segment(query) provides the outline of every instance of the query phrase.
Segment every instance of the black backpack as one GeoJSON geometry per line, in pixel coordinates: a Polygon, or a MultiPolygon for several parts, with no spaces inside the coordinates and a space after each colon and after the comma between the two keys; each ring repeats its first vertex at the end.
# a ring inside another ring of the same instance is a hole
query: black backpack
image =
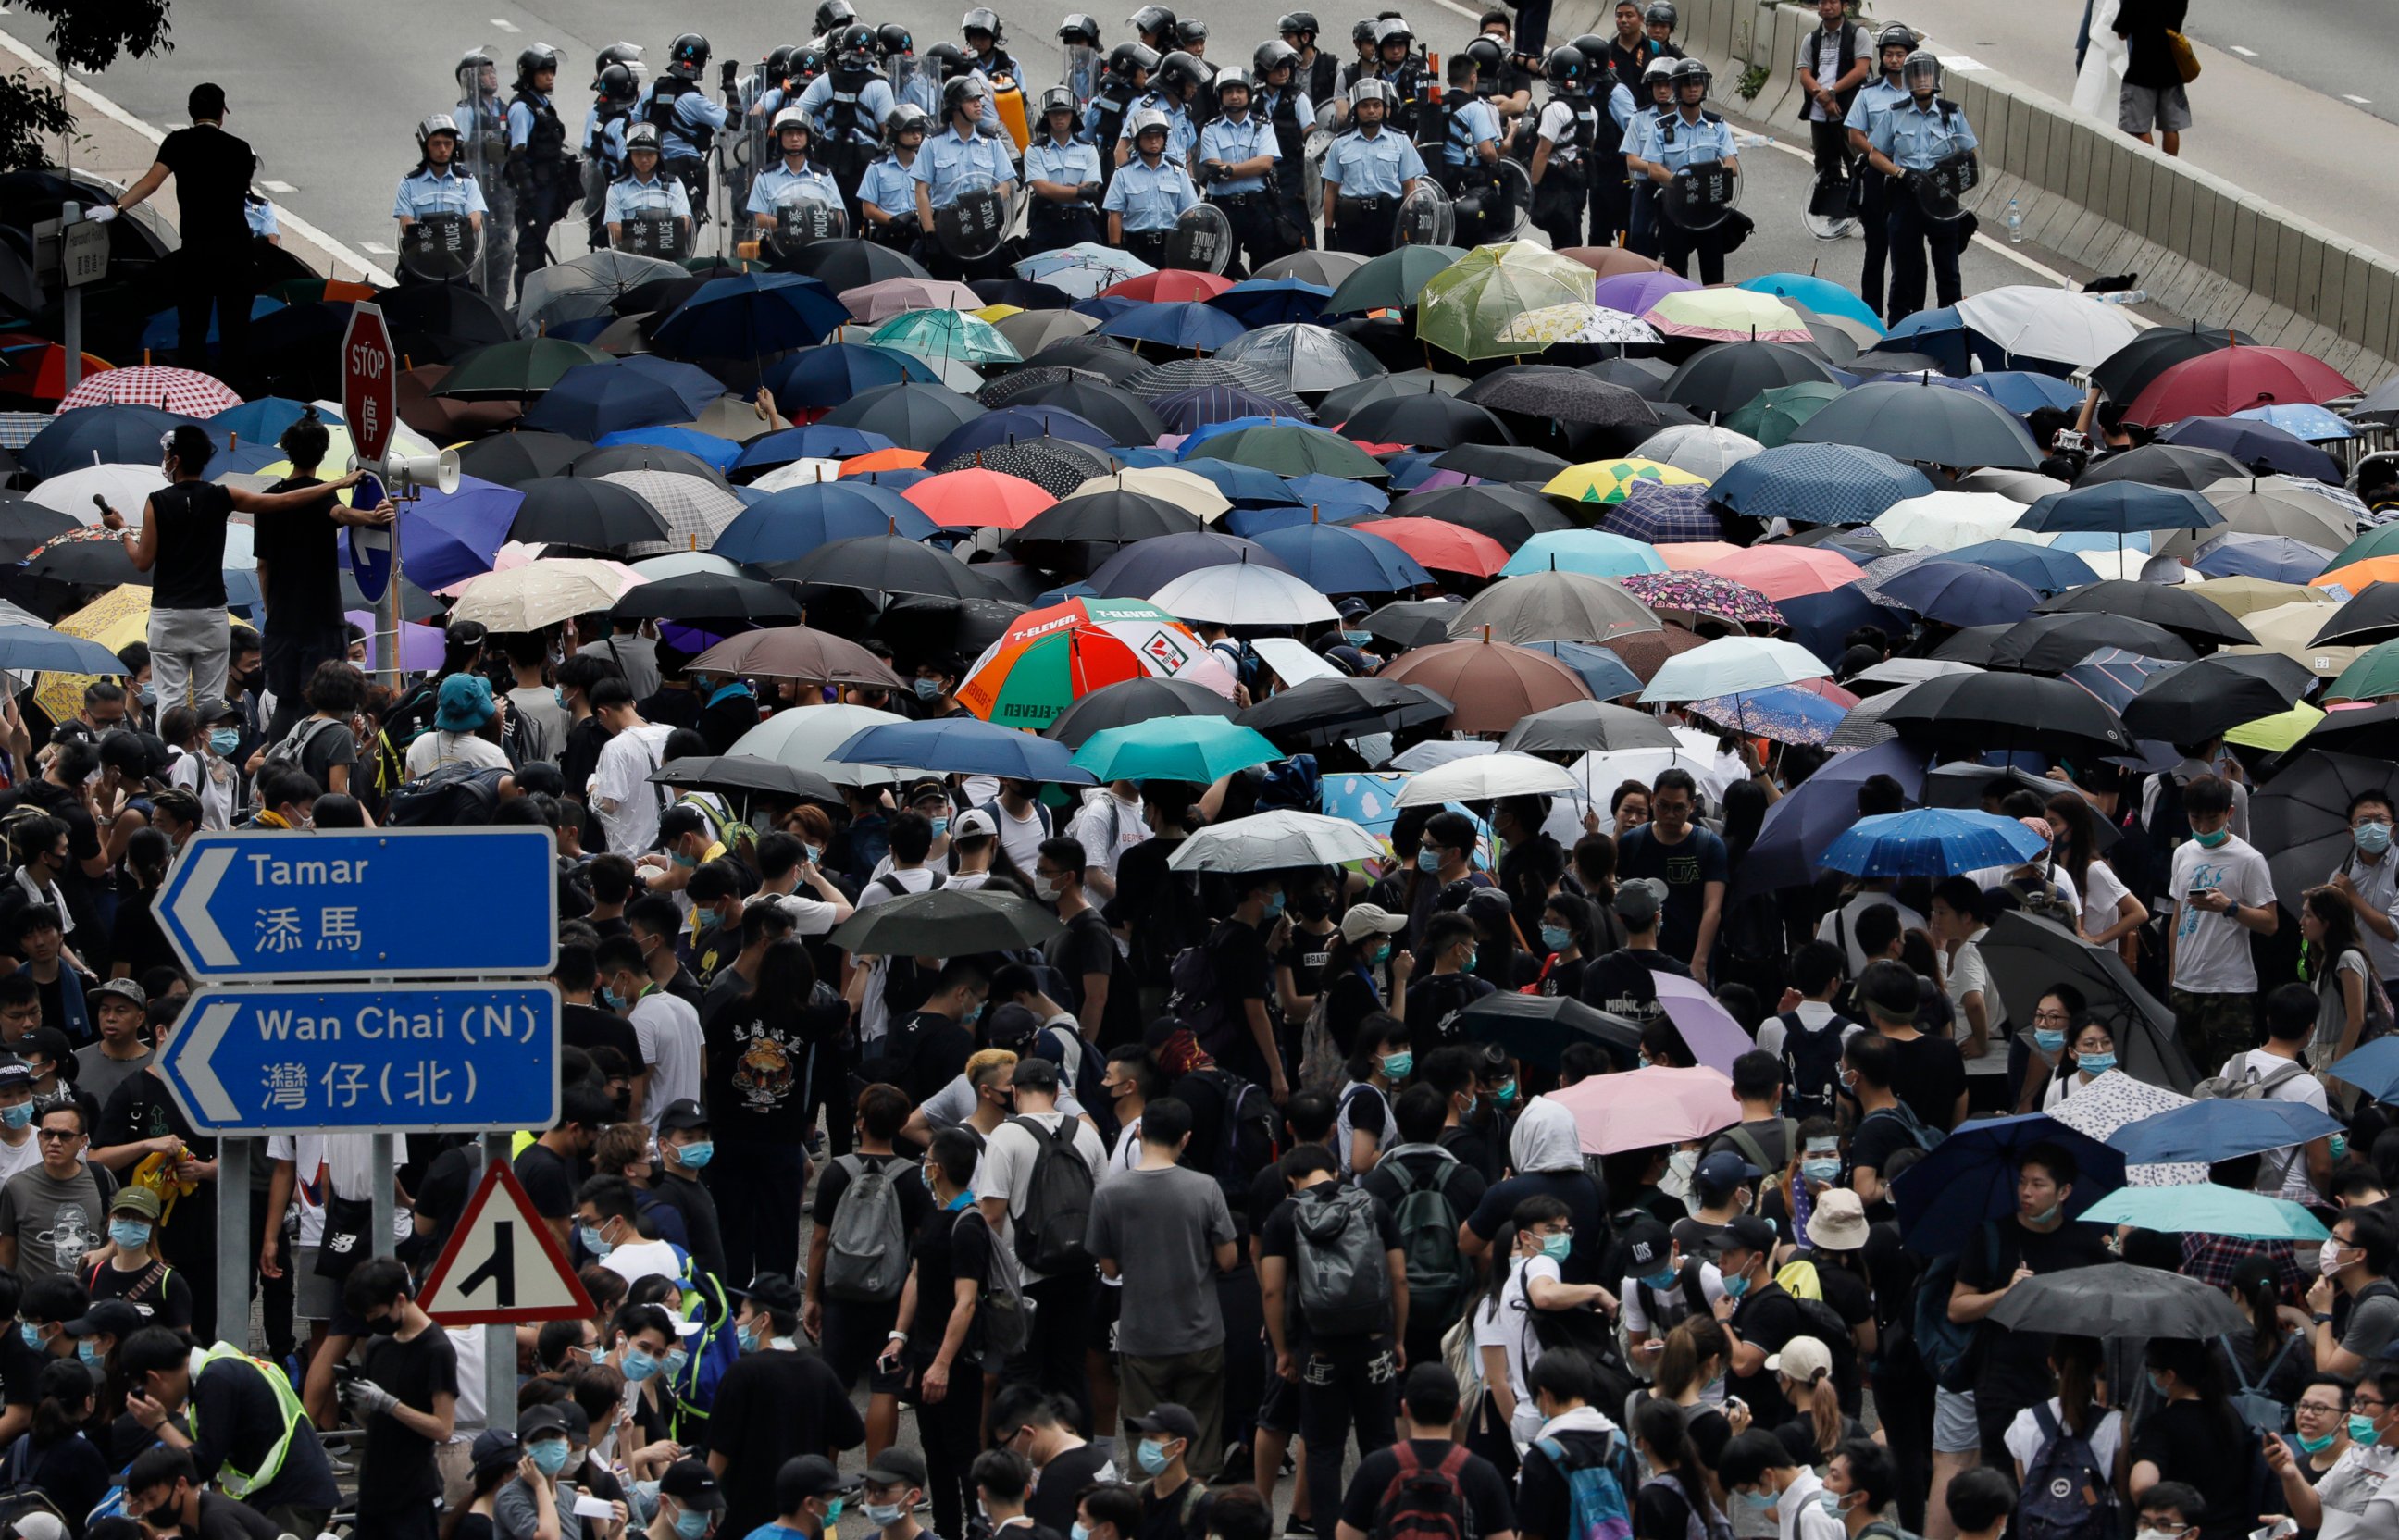
{"type": "Polygon", "coordinates": [[[1085,1247],[1094,1184],[1091,1169],[1075,1146],[1079,1121],[1061,1114],[1055,1131],[1046,1130],[1030,1116],[1017,1115],[1008,1120],[1033,1137],[1038,1153],[1027,1182],[1024,1209],[1015,1223],[1015,1253],[1023,1265],[1049,1275],[1089,1263],[1091,1256],[1085,1247]]]}
{"type": "Polygon", "coordinates": [[[1837,1012],[1820,1028],[1804,1025],[1797,1011],[1782,1013],[1779,1019],[1784,1029],[1782,1055],[1786,1091],[1783,1112],[1787,1116],[1803,1120],[1812,1116],[1836,1117],[1839,1097],[1839,1075],[1844,1037],[1853,1021],[1837,1012]]]}
{"type": "Polygon", "coordinates": [[[1213,932],[1208,940],[1181,949],[1172,958],[1169,970],[1170,991],[1166,1011],[1191,1031],[1197,1042],[1213,1056],[1221,1056],[1229,1046],[1237,1018],[1232,1003],[1224,996],[1211,950],[1213,932]]]}
{"type": "Polygon", "coordinates": [[[460,761],[440,766],[423,777],[404,783],[391,793],[384,821],[386,827],[481,827],[491,825],[500,802],[499,782],[513,772],[506,769],[479,767],[460,761]]]}
{"type": "Polygon", "coordinates": [[[2122,1533],[2124,1517],[2108,1471],[2101,1466],[2088,1440],[2065,1429],[2045,1401],[2035,1401],[2029,1409],[2037,1421],[2042,1442],[2026,1467],[2014,1528],[2027,1540],[2110,1540],[2122,1533]]]}
{"type": "Polygon", "coordinates": [[[1398,1466],[1376,1506],[1370,1540],[1466,1540],[1471,1532],[1461,1477],[1471,1452],[1462,1445],[1452,1444],[1438,1466],[1426,1466],[1417,1457],[1411,1439],[1402,1439],[1390,1446],[1398,1466]]]}
{"type": "Polygon", "coordinates": [[[1246,1211],[1248,1189],[1257,1174],[1277,1158],[1276,1114],[1267,1090],[1218,1065],[1192,1072],[1218,1088],[1223,1109],[1216,1149],[1203,1166],[1197,1159],[1186,1163],[1214,1177],[1235,1211],[1246,1211]]]}

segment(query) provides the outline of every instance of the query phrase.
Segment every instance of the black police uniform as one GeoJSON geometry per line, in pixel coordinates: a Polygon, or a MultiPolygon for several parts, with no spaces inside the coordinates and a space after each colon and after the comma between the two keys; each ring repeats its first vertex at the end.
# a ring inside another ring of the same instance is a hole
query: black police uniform
{"type": "Polygon", "coordinates": [[[547,242],[551,226],[569,211],[578,193],[574,160],[566,154],[567,131],[551,101],[522,84],[510,105],[524,105],[532,115],[532,125],[522,155],[510,154],[507,177],[515,195],[516,284],[520,296],[525,277],[549,263],[547,242]]]}
{"type": "Polygon", "coordinates": [[[1260,87],[1253,92],[1253,114],[1262,114],[1274,131],[1279,154],[1273,175],[1276,196],[1277,238],[1284,253],[1314,247],[1314,211],[1307,206],[1304,161],[1308,136],[1314,125],[1300,118],[1297,109],[1298,93],[1290,88],[1279,91],[1260,87]]]}

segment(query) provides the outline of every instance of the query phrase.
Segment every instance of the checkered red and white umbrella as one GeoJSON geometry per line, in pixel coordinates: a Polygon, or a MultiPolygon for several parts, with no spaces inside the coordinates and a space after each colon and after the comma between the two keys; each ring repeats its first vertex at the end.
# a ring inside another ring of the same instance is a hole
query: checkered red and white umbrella
{"type": "Polygon", "coordinates": [[[241,395],[214,377],[199,371],[167,366],[139,366],[107,370],[88,376],[60,400],[59,411],[110,404],[143,404],[198,418],[244,404],[241,395]]]}

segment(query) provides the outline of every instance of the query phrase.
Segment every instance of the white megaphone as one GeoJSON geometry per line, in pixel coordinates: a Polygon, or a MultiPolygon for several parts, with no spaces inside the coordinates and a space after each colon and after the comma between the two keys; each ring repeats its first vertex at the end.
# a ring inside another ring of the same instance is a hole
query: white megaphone
{"type": "Polygon", "coordinates": [[[455,493],[461,476],[459,456],[454,450],[444,450],[430,455],[405,455],[395,453],[387,455],[379,470],[381,478],[395,495],[405,496],[423,488],[431,487],[445,494],[455,493]]]}

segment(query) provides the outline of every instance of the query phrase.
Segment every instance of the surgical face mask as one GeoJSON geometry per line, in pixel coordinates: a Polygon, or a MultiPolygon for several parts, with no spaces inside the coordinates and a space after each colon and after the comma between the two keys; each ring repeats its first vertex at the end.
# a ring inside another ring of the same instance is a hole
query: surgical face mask
{"type": "Polygon", "coordinates": [[[2334,1277],[2346,1264],[2341,1254],[2348,1249],[2338,1242],[2335,1240],[2326,1242],[2321,1249],[2319,1264],[2322,1275],[2326,1277],[2334,1277]]]}
{"type": "Polygon", "coordinates": [[[1145,1474],[1154,1477],[1164,1472],[1172,1462],[1165,1443],[1154,1440],[1143,1440],[1138,1447],[1136,1457],[1139,1467],[1145,1474]]]}
{"type": "Polygon", "coordinates": [[[585,1250],[596,1260],[604,1260],[614,1250],[613,1245],[604,1238],[597,1228],[590,1225],[578,1225],[577,1234],[585,1250]]]}
{"type": "Polygon", "coordinates": [[[101,1370],[104,1363],[104,1355],[98,1349],[96,1344],[88,1340],[78,1341],[77,1347],[78,1359],[88,1368],[96,1371],[101,1370]]]}
{"type": "Polygon", "coordinates": [[[685,1169],[696,1170],[705,1168],[713,1156],[713,1141],[704,1141],[682,1146],[679,1158],[685,1169]]]}
{"type": "Polygon", "coordinates": [[[2147,1376],[2153,1390],[2162,1399],[2170,1398],[2170,1390],[2162,1375],[2157,1371],[2148,1371],[2147,1376]]]}
{"type": "Polygon", "coordinates": [[[919,699],[929,701],[938,698],[942,692],[939,679],[920,678],[914,680],[914,689],[919,699]]]}
{"type": "Polygon", "coordinates": [[[677,1347],[670,1351],[665,1363],[665,1371],[668,1377],[671,1379],[678,1377],[688,1363],[689,1355],[686,1350],[677,1347]]]}
{"type": "Polygon", "coordinates": [[[1571,1252],[1572,1236],[1564,1232],[1544,1236],[1541,1240],[1541,1254],[1549,1259],[1562,1261],[1571,1252]]]}
{"type": "Polygon", "coordinates": [[[2112,1053],[2094,1053],[2081,1056],[2078,1061],[2080,1068],[2084,1073],[2095,1076],[2116,1068],[2119,1057],[2112,1053]]]}
{"type": "Polygon", "coordinates": [[[1383,1072],[1388,1077],[1395,1081],[1403,1079],[1413,1068],[1413,1052],[1403,1051],[1384,1056],[1380,1061],[1383,1072]]]}
{"type": "Polygon", "coordinates": [[[562,687],[553,687],[553,696],[556,704],[562,710],[569,709],[565,692],[562,687]]]}
{"type": "Polygon", "coordinates": [[[1722,1280],[1723,1290],[1728,1297],[1738,1299],[1747,1293],[1751,1281],[1747,1274],[1743,1273],[1726,1275],[1722,1280]]]}
{"type": "Polygon", "coordinates": [[[1479,1098],[1470,1095],[1466,1103],[1459,1111],[1459,1116],[1462,1120],[1472,1117],[1478,1106],[1479,1098]]]}
{"type": "Polygon", "coordinates": [[[1495,1093],[1496,1099],[1501,1106],[1511,1105],[1517,1100],[1519,1093],[1517,1083],[1512,1079],[1500,1086],[1495,1093]]]}
{"type": "Polygon", "coordinates": [[[905,1510],[900,1504],[866,1504],[863,1510],[870,1520],[879,1528],[888,1526],[897,1521],[905,1510]]]}
{"type": "Polygon", "coordinates": [[[2053,1203],[2047,1207],[2039,1210],[2027,1217],[2027,1222],[2036,1225],[2047,1224],[2058,1217],[2063,1205],[2053,1203]]]}
{"type": "Polygon", "coordinates": [[[1572,933],[1564,927],[1548,925],[1540,927],[1540,939],[1543,946],[1552,952],[1562,952],[1571,945],[1573,940],[1572,933]]]}
{"type": "Polygon", "coordinates": [[[2336,1433],[2327,1433],[2312,1439],[2305,1435],[2297,1435],[2297,1441],[2304,1452],[2311,1454],[2319,1452],[2331,1445],[2337,1437],[2336,1433]]]}
{"type": "Polygon", "coordinates": [[[671,855],[672,863],[679,869],[692,869],[697,867],[697,858],[681,852],[676,852],[671,855]]]}
{"type": "Polygon", "coordinates": [[[1841,1163],[1837,1158],[1802,1160],[1800,1169],[1803,1177],[1809,1181],[1831,1182],[1838,1177],[1841,1163]]]}
{"type": "Polygon", "coordinates": [[[1753,1492],[1737,1488],[1732,1492],[1735,1501],[1752,1512],[1762,1512],[1773,1508],[1777,1501],[1777,1494],[1770,1492],[1753,1492]]]}
{"type": "Polygon", "coordinates": [[[1391,945],[1387,941],[1376,946],[1369,960],[1376,965],[1387,962],[1391,953],[1391,945]]]}
{"type": "Polygon", "coordinates": [[[829,1502],[824,1520],[828,1533],[836,1524],[846,1506],[847,1497],[834,1497],[829,1502]]]}
{"type": "Polygon", "coordinates": [[[949,821],[947,817],[934,817],[929,820],[932,836],[937,839],[944,835],[947,831],[949,821]]]}
{"type": "Polygon", "coordinates": [[[2357,825],[2352,831],[2352,839],[2357,848],[2364,853],[2378,855],[2389,849],[2392,841],[2392,826],[2382,820],[2369,820],[2357,825]]]}
{"type": "Polygon", "coordinates": [[[1844,1510],[1843,1497],[1847,1494],[1837,1493],[1827,1491],[1820,1495],[1818,1501],[1823,1511],[1837,1521],[1842,1520],[1844,1510]]]}
{"type": "Polygon", "coordinates": [[[680,1540],[699,1540],[708,1529],[710,1516],[704,1509],[687,1508],[676,1515],[672,1525],[680,1540]]]}
{"type": "Polygon", "coordinates": [[[822,847],[812,844],[806,844],[804,848],[806,861],[811,864],[817,863],[821,859],[822,847]]]}
{"type": "Polygon", "coordinates": [[[2193,839],[2202,847],[2212,849],[2221,846],[2231,836],[2229,828],[2221,828],[2209,832],[2193,832],[2193,839]]]}
{"type": "Polygon", "coordinates": [[[1033,881],[1033,890],[1037,899],[1044,902],[1054,902],[1061,894],[1058,885],[1053,880],[1037,874],[1033,881]]]}
{"type": "Polygon", "coordinates": [[[209,735],[209,743],[212,751],[221,757],[232,754],[238,748],[240,737],[239,729],[221,727],[212,729],[209,735]]]}
{"type": "Polygon", "coordinates": [[[39,1326],[30,1321],[20,1321],[18,1330],[20,1339],[28,1348],[39,1350],[43,1347],[44,1342],[39,1326]]]}
{"type": "Polygon", "coordinates": [[[629,1347],[620,1362],[621,1372],[628,1381],[637,1383],[647,1379],[657,1372],[659,1366],[658,1360],[640,1348],[629,1347]]]}
{"type": "Polygon", "coordinates": [[[1362,649],[1371,645],[1374,640],[1373,634],[1366,630],[1345,630],[1341,634],[1345,642],[1362,649]]]}
{"type": "Polygon", "coordinates": [[[1263,912],[1266,918],[1272,919],[1281,916],[1285,912],[1287,900],[1283,893],[1276,892],[1268,895],[1265,901],[1263,912]]]}
{"type": "Polygon", "coordinates": [[[1676,1271],[1669,1269],[1645,1277],[1639,1280],[1654,1291],[1663,1290],[1674,1286],[1677,1278],[1676,1271]]]}
{"type": "Polygon", "coordinates": [[[1424,872],[1437,872],[1440,864],[1437,853],[1430,849],[1419,849],[1416,859],[1417,870],[1424,872]]]}
{"type": "Polygon", "coordinates": [[[129,1250],[136,1250],[148,1245],[152,1233],[152,1225],[145,1221],[118,1219],[111,1222],[108,1230],[111,1241],[129,1250]]]}
{"type": "Polygon", "coordinates": [[[965,1012],[960,1020],[962,1026],[971,1027],[981,1019],[984,1012],[985,1006],[983,1003],[978,1002],[965,1012]]]}
{"type": "Polygon", "coordinates": [[[760,1339],[754,1329],[747,1325],[737,1327],[739,1352],[749,1353],[758,1351],[760,1344],[760,1339]]]}
{"type": "Polygon", "coordinates": [[[694,912],[695,924],[698,930],[704,933],[717,928],[722,924],[722,917],[714,909],[703,908],[695,908],[694,912]]]}
{"type": "Polygon", "coordinates": [[[0,1109],[0,1123],[10,1128],[24,1128],[31,1125],[34,1109],[31,1101],[23,1103],[0,1109]]]}
{"type": "Polygon", "coordinates": [[[140,686],[137,692],[137,697],[144,707],[155,706],[156,698],[155,687],[146,683],[140,686]]]}
{"type": "Polygon", "coordinates": [[[613,1011],[621,1009],[624,1005],[623,997],[613,989],[603,985],[598,993],[603,1007],[613,1011]]]}
{"type": "Polygon", "coordinates": [[[529,1452],[537,1468],[546,1476],[556,1476],[564,1468],[570,1451],[568,1441],[562,1437],[540,1440],[531,1446],[529,1452]]]}
{"type": "Polygon", "coordinates": [[[1090,1527],[1079,1522],[1076,1522],[1071,1525],[1070,1540],[1091,1540],[1091,1533],[1090,1527]]]}
{"type": "Polygon", "coordinates": [[[2351,1441],[2361,1446],[2371,1447],[2379,1443],[2379,1434],[2375,1424],[2375,1419],[2365,1415],[2352,1413],[2347,1417],[2347,1428],[2351,1441]]]}
{"type": "Polygon", "coordinates": [[[2062,1050],[2066,1041],[2066,1033],[2062,1030],[2036,1029],[2034,1034],[2035,1045],[2039,1050],[2044,1054],[2053,1055],[2062,1050]]]}

